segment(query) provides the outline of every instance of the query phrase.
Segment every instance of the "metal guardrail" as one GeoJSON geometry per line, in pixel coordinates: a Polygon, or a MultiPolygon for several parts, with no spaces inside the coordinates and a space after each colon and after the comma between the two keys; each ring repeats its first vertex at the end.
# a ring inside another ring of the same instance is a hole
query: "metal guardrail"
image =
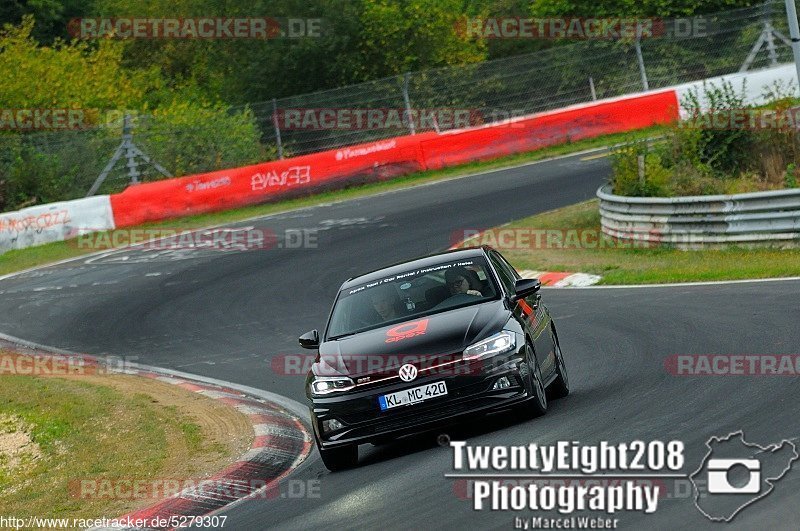
{"type": "Polygon", "coordinates": [[[772,245],[793,246],[800,243],[800,189],[793,189],[730,195],[694,196],[669,198],[655,197],[627,197],[612,194],[609,185],[604,185],[596,192],[600,202],[601,225],[603,233],[616,239],[632,242],[665,243],[681,249],[693,249],[729,245],[772,245]]]}

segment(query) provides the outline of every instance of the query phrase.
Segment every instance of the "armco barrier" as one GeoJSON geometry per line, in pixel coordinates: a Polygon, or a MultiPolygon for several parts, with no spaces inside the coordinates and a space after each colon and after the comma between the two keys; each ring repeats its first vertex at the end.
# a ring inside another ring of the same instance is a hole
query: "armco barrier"
{"type": "Polygon", "coordinates": [[[137,185],[111,196],[115,225],[122,227],[152,221],[219,210],[267,201],[275,197],[307,192],[318,188],[341,186],[344,182],[387,179],[421,170],[433,169],[537,149],[563,142],[635,129],[676,120],[678,116],[678,103],[674,90],[667,90],[571,107],[505,123],[439,134],[431,133],[405,136],[256,165],[137,185]]]}
{"type": "Polygon", "coordinates": [[[598,190],[602,231],[609,236],[626,241],[637,241],[657,243],[669,243],[680,249],[692,249],[725,245],[796,245],[800,240],[800,189],[796,189],[728,195],[676,197],[672,198],[652,197],[628,197],[611,194],[609,185],[605,185],[598,190]]]}
{"type": "Polygon", "coordinates": [[[109,196],[104,195],[31,207],[17,211],[0,214],[0,254],[12,249],[18,249],[63,240],[74,237],[83,232],[106,230],[115,228],[109,196]]]}

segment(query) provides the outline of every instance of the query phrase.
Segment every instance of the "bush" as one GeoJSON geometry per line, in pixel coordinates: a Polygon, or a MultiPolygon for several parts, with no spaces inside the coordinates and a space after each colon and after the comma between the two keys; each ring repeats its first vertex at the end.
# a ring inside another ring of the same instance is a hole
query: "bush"
{"type": "Polygon", "coordinates": [[[798,136],[792,107],[797,101],[783,84],[767,87],[763,96],[767,101],[763,109],[745,105],[744,84],[738,93],[729,82],[719,86],[703,84],[703,91],[690,92],[681,105],[689,118],[677,122],[667,133],[665,138],[654,147],[642,141],[624,145],[614,151],[612,184],[615,193],[632,196],[661,196],[731,194],[796,186],[796,167],[800,153],[798,136]],[[645,156],[645,178],[639,179],[638,156],[645,156]]]}
{"type": "Polygon", "coordinates": [[[719,86],[704,83],[702,96],[699,90],[690,91],[682,103],[682,107],[689,116],[687,120],[679,121],[675,133],[681,157],[691,160],[695,165],[705,167],[717,176],[723,178],[735,175],[752,164],[751,150],[755,143],[755,132],[748,128],[739,128],[725,125],[731,123],[732,117],[749,107],[745,104],[745,86],[743,82],[742,91],[737,93],[729,82],[724,82],[719,86]]]}
{"type": "Polygon", "coordinates": [[[148,93],[159,89],[162,84],[158,70],[152,67],[136,70],[125,69],[123,65],[123,43],[107,39],[92,43],[80,42],[66,43],[58,40],[51,46],[40,46],[31,36],[34,24],[33,18],[27,15],[19,26],[6,25],[0,31],[0,72],[4,72],[4,79],[0,86],[0,101],[4,108],[58,108],[95,109],[140,108],[148,93]]]}
{"type": "Polygon", "coordinates": [[[0,173],[3,177],[0,206],[1,211],[13,210],[31,205],[79,198],[84,196],[121,141],[119,137],[103,128],[86,131],[66,131],[57,133],[11,134],[0,134],[0,173]]]}
{"type": "Polygon", "coordinates": [[[792,163],[787,166],[785,177],[785,184],[786,188],[797,188],[797,169],[796,164],[792,163]]]}
{"type": "Polygon", "coordinates": [[[616,148],[612,152],[612,160],[613,172],[612,185],[616,194],[647,197],[667,195],[669,190],[670,171],[662,165],[662,158],[660,154],[652,149],[647,140],[642,140],[616,148]],[[639,156],[644,157],[644,168],[643,175],[640,175],[639,156]]]}

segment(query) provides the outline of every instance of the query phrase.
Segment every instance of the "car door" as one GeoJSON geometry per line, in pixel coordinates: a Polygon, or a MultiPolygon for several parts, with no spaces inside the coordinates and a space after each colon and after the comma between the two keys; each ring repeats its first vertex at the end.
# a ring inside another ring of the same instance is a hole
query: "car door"
{"type": "MultiPolygon", "coordinates": [[[[533,339],[537,359],[540,364],[543,378],[546,382],[556,370],[554,344],[551,333],[550,314],[541,302],[541,295],[536,293],[517,302],[514,312],[521,322],[524,322],[528,332],[533,339]]],[[[518,273],[498,251],[491,251],[492,261],[504,284],[510,283],[511,287],[510,292],[513,293],[513,284],[521,277],[518,273]]]]}

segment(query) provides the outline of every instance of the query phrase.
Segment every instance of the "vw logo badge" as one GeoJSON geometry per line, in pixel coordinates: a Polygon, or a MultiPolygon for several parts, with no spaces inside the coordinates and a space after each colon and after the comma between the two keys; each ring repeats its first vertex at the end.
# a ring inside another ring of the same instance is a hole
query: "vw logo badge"
{"type": "Polygon", "coordinates": [[[417,369],[414,365],[410,364],[405,364],[399,368],[399,375],[401,379],[406,382],[412,381],[416,378],[418,373],[417,369]]]}

